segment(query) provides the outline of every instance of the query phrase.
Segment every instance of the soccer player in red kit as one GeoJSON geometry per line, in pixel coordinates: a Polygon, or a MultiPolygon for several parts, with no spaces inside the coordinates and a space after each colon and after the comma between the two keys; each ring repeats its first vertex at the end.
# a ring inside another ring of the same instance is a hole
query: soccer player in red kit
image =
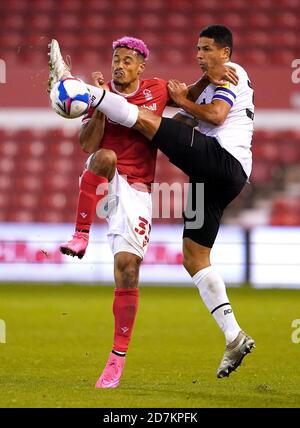
{"type": "MultiPolygon", "coordinates": [[[[118,123],[127,127],[120,126],[108,119],[96,108],[102,99],[98,103],[93,100],[93,107],[83,119],[83,126],[80,137],[80,142],[84,150],[92,154],[89,158],[81,179],[75,233],[72,240],[60,246],[63,253],[82,258],[87,246],[90,226],[95,215],[96,205],[104,211],[108,222],[108,237],[114,257],[114,269],[116,286],[113,307],[115,326],[113,349],[103,372],[96,384],[96,388],[114,388],[118,386],[124,366],[126,352],[130,341],[138,306],[138,284],[139,268],[149,241],[149,235],[151,227],[151,187],[154,177],[157,150],[140,133],[129,127],[135,119],[135,111],[126,109],[129,113],[122,116],[122,121],[118,116],[118,123]]],[[[135,108],[148,109],[160,117],[169,99],[166,81],[158,79],[139,80],[150,51],[141,40],[125,37],[113,43],[112,81],[108,83],[108,88],[119,104],[120,95],[124,102],[128,102],[135,108]]],[[[57,41],[52,39],[50,54],[50,89],[57,81],[70,75],[70,71],[62,59],[57,41]]],[[[190,86],[190,93],[201,91],[209,84],[204,78],[190,86]]],[[[219,72],[217,80],[230,79],[232,72],[224,66],[219,72]]],[[[103,84],[102,76],[96,73],[93,80],[101,79],[96,85],[103,84]]]]}
{"type": "MultiPolygon", "coordinates": [[[[96,384],[96,388],[113,388],[118,386],[124,365],[126,352],[130,341],[138,307],[138,282],[140,265],[148,246],[152,215],[151,184],[154,179],[157,149],[148,144],[146,138],[135,130],[123,127],[109,120],[95,108],[91,108],[83,119],[83,123],[80,135],[80,144],[85,151],[92,154],[88,159],[80,181],[80,188],[76,218],[76,228],[72,239],[68,242],[61,244],[60,249],[62,253],[83,258],[88,243],[90,226],[97,210],[102,211],[108,222],[108,238],[114,257],[115,293],[113,305],[113,311],[115,319],[115,327],[113,348],[103,373],[96,384]]],[[[109,90],[126,98],[128,102],[149,109],[160,117],[169,99],[166,81],[159,79],[140,80],[140,76],[144,70],[149,54],[149,50],[143,41],[130,37],[123,37],[113,43],[112,72],[112,79],[107,85],[109,90]]],[[[103,84],[101,73],[93,73],[94,84],[103,84]]]]}

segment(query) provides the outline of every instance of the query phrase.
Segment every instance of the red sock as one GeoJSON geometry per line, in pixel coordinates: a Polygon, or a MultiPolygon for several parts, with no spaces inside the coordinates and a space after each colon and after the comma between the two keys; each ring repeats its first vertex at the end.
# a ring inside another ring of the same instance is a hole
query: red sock
{"type": "Polygon", "coordinates": [[[96,208],[98,201],[107,195],[107,187],[108,179],[102,176],[99,176],[88,170],[85,170],[81,178],[76,217],[76,231],[89,231],[95,216],[96,208]],[[98,196],[96,193],[97,188],[99,184],[103,184],[104,187],[102,192],[98,196]]]}
{"type": "Polygon", "coordinates": [[[132,288],[128,289],[124,288],[115,288],[115,295],[113,305],[113,311],[115,319],[115,328],[113,350],[121,352],[126,352],[128,348],[132,333],[137,312],[138,308],[138,297],[139,295],[138,288],[132,288]]]}

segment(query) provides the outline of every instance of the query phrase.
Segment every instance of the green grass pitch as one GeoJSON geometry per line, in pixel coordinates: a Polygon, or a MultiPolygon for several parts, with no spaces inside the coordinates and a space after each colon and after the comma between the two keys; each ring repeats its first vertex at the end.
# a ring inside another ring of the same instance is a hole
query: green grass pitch
{"type": "Polygon", "coordinates": [[[241,367],[227,379],[216,379],[215,373],[224,350],[223,335],[200,300],[197,290],[192,288],[173,288],[142,287],[139,312],[133,339],[128,353],[124,374],[119,388],[111,390],[95,390],[94,385],[104,366],[111,347],[113,330],[113,319],[111,310],[113,287],[34,285],[1,285],[0,290],[0,318],[6,322],[7,343],[0,345],[0,407],[98,407],[102,408],[173,407],[300,407],[300,345],[292,342],[292,320],[300,318],[300,290],[273,290],[229,289],[228,293],[237,317],[242,327],[256,339],[256,348],[244,361],[241,367]]]}

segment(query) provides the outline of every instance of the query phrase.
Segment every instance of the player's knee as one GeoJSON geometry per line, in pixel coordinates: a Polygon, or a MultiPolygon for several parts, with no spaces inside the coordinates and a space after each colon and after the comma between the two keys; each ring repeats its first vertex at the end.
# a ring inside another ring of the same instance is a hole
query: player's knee
{"type": "Polygon", "coordinates": [[[156,115],[152,112],[147,109],[141,108],[140,107],[138,118],[134,128],[143,134],[147,139],[152,140],[158,129],[162,118],[156,115]]]}
{"type": "Polygon", "coordinates": [[[98,175],[102,174],[106,174],[109,170],[110,171],[116,167],[117,160],[117,156],[113,150],[105,149],[101,149],[94,153],[93,157],[90,163],[89,169],[93,172],[98,175]]]}
{"type": "Polygon", "coordinates": [[[190,254],[184,254],[183,259],[183,265],[184,267],[190,275],[191,276],[193,276],[202,269],[210,265],[209,259],[207,257],[203,257],[199,256],[200,255],[195,256],[189,253],[190,254]]]}
{"type": "Polygon", "coordinates": [[[184,267],[189,274],[192,269],[193,263],[190,257],[184,255],[183,259],[183,263],[182,261],[184,267]]]}
{"type": "Polygon", "coordinates": [[[115,262],[115,268],[117,287],[126,288],[133,288],[137,287],[139,278],[139,270],[141,262],[141,259],[133,254],[123,254],[118,256],[115,262]]]}

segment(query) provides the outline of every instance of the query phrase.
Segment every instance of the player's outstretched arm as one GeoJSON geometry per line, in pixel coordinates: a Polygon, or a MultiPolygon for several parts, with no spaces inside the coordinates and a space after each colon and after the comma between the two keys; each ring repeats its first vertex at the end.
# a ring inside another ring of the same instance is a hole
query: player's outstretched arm
{"type": "Polygon", "coordinates": [[[206,74],[203,74],[199,80],[192,84],[188,86],[188,89],[187,98],[191,101],[195,102],[201,94],[210,83],[209,79],[207,78],[206,74]]]}
{"type": "Polygon", "coordinates": [[[190,115],[196,118],[211,124],[215,126],[219,126],[223,124],[230,110],[231,106],[229,103],[217,99],[208,104],[202,104],[200,105],[193,102],[188,99],[187,98],[188,89],[186,85],[175,80],[170,80],[168,84],[168,88],[170,96],[176,103],[179,106],[184,110],[190,115]]]}

